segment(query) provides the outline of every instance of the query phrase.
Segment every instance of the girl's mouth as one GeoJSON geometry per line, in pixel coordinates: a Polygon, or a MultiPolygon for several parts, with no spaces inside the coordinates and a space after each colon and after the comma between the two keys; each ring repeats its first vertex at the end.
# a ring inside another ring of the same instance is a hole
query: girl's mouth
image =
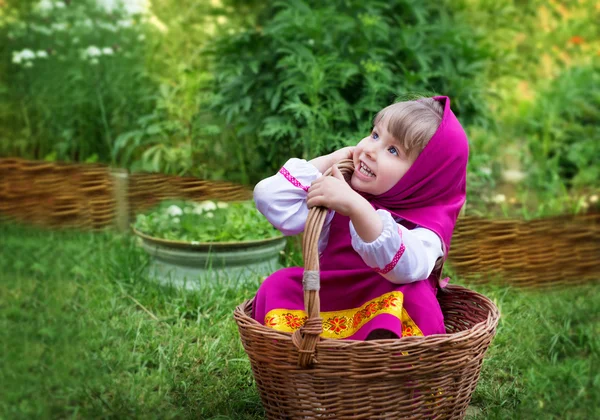
{"type": "Polygon", "coordinates": [[[359,166],[358,171],[363,175],[367,177],[375,177],[375,175],[371,170],[363,161],[359,161],[359,166]]]}

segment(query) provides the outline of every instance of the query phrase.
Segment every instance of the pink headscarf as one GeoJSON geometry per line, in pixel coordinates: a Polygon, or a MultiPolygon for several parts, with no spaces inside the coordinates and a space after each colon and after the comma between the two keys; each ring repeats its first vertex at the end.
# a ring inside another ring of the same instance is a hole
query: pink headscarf
{"type": "Polygon", "coordinates": [[[468,140],[463,128],[450,108],[450,99],[445,96],[438,96],[433,98],[444,106],[443,118],[436,132],[409,170],[393,188],[378,196],[365,196],[376,209],[386,209],[393,215],[433,231],[442,239],[446,257],[450,247],[451,238],[458,215],[466,197],[466,170],[468,158],[468,140]]]}

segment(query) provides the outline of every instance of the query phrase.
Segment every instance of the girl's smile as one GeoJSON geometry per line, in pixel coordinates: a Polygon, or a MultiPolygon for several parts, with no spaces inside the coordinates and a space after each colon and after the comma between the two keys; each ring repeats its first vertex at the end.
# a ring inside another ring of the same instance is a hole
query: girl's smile
{"type": "Polygon", "coordinates": [[[400,142],[389,133],[387,129],[388,120],[384,119],[377,124],[370,135],[362,140],[355,148],[353,155],[355,169],[351,181],[352,187],[356,190],[375,195],[383,194],[393,187],[404,175],[412,165],[416,157],[409,157],[404,152],[400,142]]]}
{"type": "Polygon", "coordinates": [[[360,163],[358,173],[357,175],[364,178],[366,181],[367,179],[376,177],[376,176],[366,164],[361,160],[360,163]]]}

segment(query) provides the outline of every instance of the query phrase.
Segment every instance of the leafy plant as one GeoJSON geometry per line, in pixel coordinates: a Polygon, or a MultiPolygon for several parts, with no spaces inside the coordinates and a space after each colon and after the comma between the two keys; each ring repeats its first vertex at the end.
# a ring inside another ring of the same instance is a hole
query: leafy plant
{"type": "Polygon", "coordinates": [[[138,214],[134,227],[141,232],[154,237],[171,240],[185,241],[193,243],[247,241],[272,238],[282,235],[258,211],[252,201],[231,203],[205,201],[200,203],[181,201],[165,201],[144,214],[138,214]]]}
{"type": "Polygon", "coordinates": [[[273,171],[291,156],[307,158],[350,144],[354,144],[369,131],[374,114],[399,96],[417,92],[438,92],[452,96],[454,108],[464,123],[485,120],[486,104],[481,100],[482,90],[478,79],[489,53],[485,45],[477,44],[478,36],[453,18],[447,4],[409,1],[392,2],[376,1],[366,2],[357,0],[326,2],[294,0],[266,3],[255,24],[216,38],[208,51],[215,62],[213,71],[215,75],[213,108],[225,118],[235,135],[225,148],[230,154],[231,163],[242,169],[246,181],[254,181],[273,171]]]}
{"type": "Polygon", "coordinates": [[[0,124],[3,128],[1,153],[24,155],[28,157],[67,160],[98,159],[110,163],[113,143],[119,132],[133,123],[139,114],[153,106],[147,99],[155,88],[144,68],[147,36],[152,36],[146,14],[127,3],[112,2],[102,3],[91,0],[71,2],[44,0],[33,3],[8,5],[0,21],[0,60],[3,70],[0,83],[2,100],[11,106],[0,108],[0,124]]]}
{"type": "Polygon", "coordinates": [[[505,214],[518,212],[521,217],[539,217],[566,212],[570,213],[585,210],[592,202],[587,198],[594,197],[600,187],[598,168],[594,158],[599,154],[600,132],[597,127],[600,113],[600,102],[596,93],[600,67],[597,52],[600,48],[600,31],[596,23],[600,17],[600,10],[594,0],[570,2],[534,0],[527,2],[475,0],[463,0],[451,3],[456,16],[482,35],[498,60],[487,68],[485,77],[492,93],[486,100],[493,111],[495,125],[487,127],[485,134],[468,126],[467,131],[471,140],[471,150],[468,194],[472,204],[497,196],[514,202],[501,203],[505,214]],[[518,186],[498,183],[499,174],[507,170],[525,178],[518,186]],[[486,182],[488,172],[497,180],[486,182]],[[504,189],[511,192],[510,197],[504,197],[504,189]],[[486,169],[484,177],[480,169],[486,169]]]}
{"type": "Polygon", "coordinates": [[[529,136],[527,143],[529,153],[526,157],[532,177],[530,179],[533,187],[541,189],[556,175],[558,181],[570,187],[595,186],[600,188],[600,169],[597,164],[597,160],[600,155],[600,94],[596,88],[600,83],[600,65],[570,69],[541,90],[525,117],[522,125],[524,135],[529,136]]]}

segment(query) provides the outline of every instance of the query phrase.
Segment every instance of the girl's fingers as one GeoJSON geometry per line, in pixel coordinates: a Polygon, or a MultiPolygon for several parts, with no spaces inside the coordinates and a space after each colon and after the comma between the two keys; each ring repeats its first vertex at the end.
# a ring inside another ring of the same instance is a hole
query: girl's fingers
{"type": "Polygon", "coordinates": [[[337,166],[338,165],[334,165],[332,169],[332,175],[336,178],[342,180],[344,180],[344,178],[341,172],[337,166]]]}
{"type": "Polygon", "coordinates": [[[307,200],[307,206],[310,208],[317,206],[326,206],[324,198],[321,194],[316,196],[310,197],[307,200]]]}

